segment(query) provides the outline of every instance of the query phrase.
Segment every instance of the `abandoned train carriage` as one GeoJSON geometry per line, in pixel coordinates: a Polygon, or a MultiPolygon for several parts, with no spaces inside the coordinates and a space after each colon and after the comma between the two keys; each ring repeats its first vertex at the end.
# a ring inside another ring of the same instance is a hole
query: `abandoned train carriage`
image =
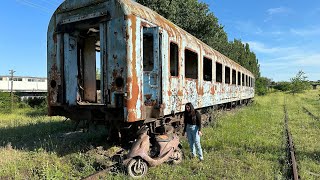
{"type": "Polygon", "coordinates": [[[63,115],[72,119],[83,119],[125,122],[136,122],[184,112],[184,105],[188,102],[192,102],[196,108],[211,107],[215,105],[236,102],[242,102],[254,97],[254,77],[252,73],[213,49],[150,9],[130,0],[65,0],[52,16],[48,29],[48,102],[50,115],[63,115]],[[100,73],[96,73],[98,68],[100,73]]]}

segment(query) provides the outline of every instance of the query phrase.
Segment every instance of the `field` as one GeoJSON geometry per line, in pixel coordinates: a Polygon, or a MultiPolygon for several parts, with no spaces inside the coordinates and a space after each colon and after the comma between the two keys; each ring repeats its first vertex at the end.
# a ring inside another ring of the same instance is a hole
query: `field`
{"type": "MultiPolygon", "coordinates": [[[[289,118],[289,126],[294,142],[299,171],[300,179],[320,179],[320,121],[313,118],[304,112],[303,106],[318,117],[320,109],[319,90],[311,90],[301,94],[293,95],[277,92],[264,96],[258,96],[252,105],[226,112],[215,112],[213,122],[203,129],[202,145],[204,152],[204,161],[200,162],[196,159],[190,159],[186,137],[182,138],[185,155],[185,159],[181,165],[174,166],[165,164],[155,168],[150,168],[146,179],[273,179],[287,179],[289,170],[284,129],[284,113],[283,106],[286,101],[289,118]]],[[[14,114],[0,114],[0,179],[80,179],[111,165],[114,161],[114,155],[122,148],[106,144],[106,131],[102,128],[97,131],[84,132],[80,131],[72,132],[73,126],[70,121],[64,121],[63,117],[46,117],[43,111],[29,108],[15,110],[14,114]]],[[[123,179],[128,177],[119,168],[105,175],[107,179],[123,179]]]]}

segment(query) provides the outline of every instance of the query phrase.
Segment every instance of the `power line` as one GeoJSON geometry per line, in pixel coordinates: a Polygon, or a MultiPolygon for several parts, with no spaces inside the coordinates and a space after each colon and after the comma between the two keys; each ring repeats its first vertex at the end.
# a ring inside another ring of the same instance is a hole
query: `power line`
{"type": "Polygon", "coordinates": [[[51,10],[47,8],[47,7],[33,2],[26,0],[17,0],[17,2],[19,2],[21,4],[34,8],[47,13],[51,13],[51,10]]]}

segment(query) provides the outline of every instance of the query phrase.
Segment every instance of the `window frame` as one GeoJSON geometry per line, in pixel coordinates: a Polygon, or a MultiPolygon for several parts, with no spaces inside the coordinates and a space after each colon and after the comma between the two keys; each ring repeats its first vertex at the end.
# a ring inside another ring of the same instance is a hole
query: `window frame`
{"type": "Polygon", "coordinates": [[[212,70],[213,68],[212,69],[213,63],[213,62],[212,58],[211,58],[207,56],[203,56],[202,58],[203,66],[202,68],[203,72],[202,71],[203,75],[203,78],[202,76],[203,80],[203,81],[210,82],[212,82],[213,78],[212,70]],[[206,73],[205,75],[205,67],[204,69],[205,65],[205,62],[204,64],[205,60],[206,59],[211,62],[211,66],[210,71],[211,76],[210,80],[206,80],[205,77],[206,73]]]}
{"type": "Polygon", "coordinates": [[[223,81],[223,64],[218,61],[214,62],[216,63],[215,66],[215,75],[216,77],[215,82],[220,83],[224,82],[223,81]],[[219,78],[220,81],[218,81],[218,71],[217,72],[218,67],[217,69],[218,65],[217,67],[218,64],[221,65],[221,70],[220,74],[221,72],[220,77],[222,78],[219,78]]]}
{"type": "Polygon", "coordinates": [[[186,79],[198,80],[199,78],[199,54],[197,53],[198,52],[190,48],[186,47],[184,49],[184,75],[186,79]],[[186,70],[186,63],[187,65],[186,56],[186,51],[189,51],[195,54],[196,54],[197,60],[196,78],[191,77],[187,77],[186,70]]]}
{"type": "Polygon", "coordinates": [[[171,77],[179,77],[180,73],[180,52],[178,43],[174,41],[169,41],[169,67],[170,65],[169,70],[169,72],[171,77]],[[177,73],[176,71],[177,75],[172,75],[171,72],[171,44],[173,44],[177,46],[177,67],[175,67],[177,71],[177,73]]]}
{"type": "Polygon", "coordinates": [[[231,68],[229,66],[225,65],[224,68],[224,76],[225,74],[224,83],[227,84],[231,84],[231,72],[230,74],[231,68]],[[227,78],[227,73],[228,75],[228,79],[227,78]],[[227,79],[228,81],[227,83],[227,79]]]}

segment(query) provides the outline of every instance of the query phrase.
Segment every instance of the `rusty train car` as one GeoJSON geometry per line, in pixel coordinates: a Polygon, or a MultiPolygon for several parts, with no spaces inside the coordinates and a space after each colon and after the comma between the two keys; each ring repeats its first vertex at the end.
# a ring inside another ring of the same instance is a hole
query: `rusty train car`
{"type": "Polygon", "coordinates": [[[207,45],[152,10],[132,0],[65,0],[53,14],[48,27],[47,38],[48,99],[49,115],[62,115],[77,120],[86,120],[104,122],[121,125],[155,121],[164,117],[175,118],[184,111],[184,105],[190,101],[197,109],[201,109],[226,104],[246,102],[254,97],[254,76],[251,72],[207,45]]]}

